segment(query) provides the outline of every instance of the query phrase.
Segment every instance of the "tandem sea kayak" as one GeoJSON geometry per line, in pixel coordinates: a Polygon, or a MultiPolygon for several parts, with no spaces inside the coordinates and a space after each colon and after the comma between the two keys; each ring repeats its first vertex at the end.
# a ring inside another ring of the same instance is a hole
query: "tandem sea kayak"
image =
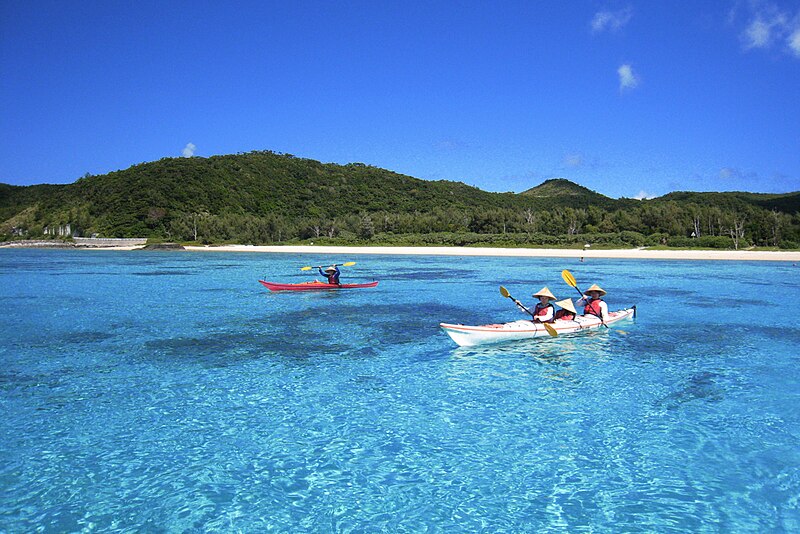
{"type": "Polygon", "coordinates": [[[259,280],[259,282],[271,291],[298,291],[321,290],[355,289],[360,288],[369,288],[377,286],[379,282],[375,281],[367,283],[357,284],[329,284],[324,282],[316,281],[292,284],[287,284],[277,283],[259,280]]]}
{"type": "MultiPolygon", "coordinates": [[[[440,327],[460,346],[464,347],[550,336],[542,323],[535,323],[529,320],[520,320],[508,323],[474,326],[440,323],[440,327]]],[[[600,328],[602,324],[598,317],[589,315],[590,316],[579,316],[574,320],[558,320],[549,324],[556,330],[559,335],[600,328]]],[[[609,326],[626,319],[632,319],[635,314],[635,307],[609,313],[609,318],[604,322],[609,326]]]]}

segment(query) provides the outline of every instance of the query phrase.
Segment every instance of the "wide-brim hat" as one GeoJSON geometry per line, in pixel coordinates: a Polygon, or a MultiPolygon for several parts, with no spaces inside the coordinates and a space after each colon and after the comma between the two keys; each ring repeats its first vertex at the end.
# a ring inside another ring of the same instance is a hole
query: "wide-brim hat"
{"type": "Polygon", "coordinates": [[[574,314],[577,314],[577,312],[572,301],[573,300],[570,298],[555,302],[556,305],[574,314]]]}
{"type": "Polygon", "coordinates": [[[583,294],[588,296],[589,292],[596,291],[600,293],[600,296],[604,296],[607,292],[601,288],[596,284],[594,284],[588,288],[583,294]]]}
{"type": "Polygon", "coordinates": [[[533,297],[547,297],[553,300],[557,299],[556,298],[550,291],[546,286],[539,291],[538,292],[533,294],[533,297]]]}
{"type": "Polygon", "coordinates": [[[335,272],[336,270],[336,268],[332,266],[324,269],[324,272],[335,272]]]}

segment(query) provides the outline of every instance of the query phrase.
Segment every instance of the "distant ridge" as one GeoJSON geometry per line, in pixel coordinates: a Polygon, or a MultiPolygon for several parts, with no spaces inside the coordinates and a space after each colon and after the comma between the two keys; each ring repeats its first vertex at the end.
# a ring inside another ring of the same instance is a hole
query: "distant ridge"
{"type": "Polygon", "coordinates": [[[521,196],[542,199],[569,199],[572,207],[587,207],[590,205],[597,205],[607,207],[612,206],[616,201],[609,197],[605,196],[585,187],[563,178],[555,178],[547,180],[541,184],[520,193],[521,196]]]}
{"type": "Polygon", "coordinates": [[[540,197],[577,196],[593,196],[607,200],[611,197],[607,197],[585,187],[563,178],[554,178],[547,180],[539,185],[522,192],[519,194],[540,197]]]}

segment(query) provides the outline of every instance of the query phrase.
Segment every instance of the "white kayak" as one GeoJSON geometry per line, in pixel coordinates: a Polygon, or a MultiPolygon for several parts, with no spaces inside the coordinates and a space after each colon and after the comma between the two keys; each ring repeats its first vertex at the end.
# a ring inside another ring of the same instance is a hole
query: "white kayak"
{"type": "MultiPolygon", "coordinates": [[[[440,327],[460,346],[472,346],[542,337],[550,335],[543,324],[533,322],[529,320],[519,320],[514,322],[473,326],[457,324],[440,323],[440,327]]],[[[575,320],[557,320],[550,324],[559,335],[600,328],[602,324],[598,317],[590,315],[577,316],[575,320]]],[[[609,326],[626,319],[632,319],[635,314],[635,307],[610,312],[605,324],[609,326]]]]}

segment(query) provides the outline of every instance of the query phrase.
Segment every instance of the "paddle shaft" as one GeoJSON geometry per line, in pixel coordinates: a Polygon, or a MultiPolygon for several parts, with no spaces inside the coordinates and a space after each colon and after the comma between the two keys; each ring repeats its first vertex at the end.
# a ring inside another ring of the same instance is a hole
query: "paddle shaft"
{"type": "MultiPolygon", "coordinates": [[[[505,287],[501,286],[501,295],[502,295],[510,299],[518,306],[531,315],[532,319],[531,318],[532,322],[536,323],[535,314],[532,312],[519,301],[512,296],[510,294],[505,287]]],[[[546,323],[540,322],[551,337],[556,337],[558,334],[554,327],[546,323]]]]}
{"type": "MultiPolygon", "coordinates": [[[[562,277],[567,284],[575,288],[577,292],[581,295],[581,299],[585,299],[586,295],[579,289],[576,281],[574,277],[567,269],[562,272],[562,277]]],[[[602,316],[602,313],[599,314],[594,312],[594,311],[590,306],[590,314],[594,315],[600,319],[602,325],[608,328],[608,326],[605,322],[602,316]]]]}
{"type": "MultiPolygon", "coordinates": [[[[342,264],[332,264],[333,267],[340,266],[352,266],[356,264],[356,262],[352,261],[354,262],[346,262],[342,264]]],[[[325,266],[304,266],[306,267],[301,267],[301,270],[306,271],[313,269],[313,268],[320,269],[325,266]]]]}

